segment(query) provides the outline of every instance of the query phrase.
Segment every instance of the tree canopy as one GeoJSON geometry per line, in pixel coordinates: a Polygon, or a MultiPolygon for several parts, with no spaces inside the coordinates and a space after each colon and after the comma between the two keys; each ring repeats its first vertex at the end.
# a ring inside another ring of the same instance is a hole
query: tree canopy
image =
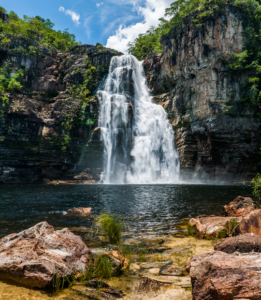
{"type": "MultiPolygon", "coordinates": [[[[19,18],[17,14],[13,11],[8,12],[9,19],[3,23],[0,18],[0,34],[3,36],[7,34],[14,36],[23,36],[37,41],[39,45],[49,46],[53,47],[62,52],[66,51],[69,47],[81,44],[81,42],[77,42],[74,34],[70,34],[66,28],[64,31],[59,30],[57,31],[53,29],[55,24],[49,19],[44,19],[39,16],[33,17],[23,16],[23,19],[19,18]]],[[[0,12],[6,12],[6,10],[2,7],[0,7],[0,12]]]]}

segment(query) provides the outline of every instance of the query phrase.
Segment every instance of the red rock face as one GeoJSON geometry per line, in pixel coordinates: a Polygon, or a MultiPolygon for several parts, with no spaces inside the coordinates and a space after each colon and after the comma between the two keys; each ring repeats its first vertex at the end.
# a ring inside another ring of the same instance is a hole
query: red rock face
{"type": "Polygon", "coordinates": [[[261,282],[261,274],[251,270],[233,269],[214,269],[209,272],[204,276],[195,282],[193,289],[193,300],[231,300],[235,299],[246,300],[256,300],[261,299],[261,290],[260,286],[261,282]]]}
{"type": "Polygon", "coordinates": [[[236,235],[248,233],[253,233],[253,234],[261,236],[261,210],[259,209],[249,213],[247,216],[243,217],[243,218],[235,228],[233,232],[233,235],[236,235]]]}
{"type": "Polygon", "coordinates": [[[194,234],[199,238],[207,238],[211,239],[219,237],[222,235],[222,237],[226,237],[229,232],[230,232],[231,224],[231,219],[230,217],[210,216],[198,216],[198,217],[190,219],[189,224],[188,222],[189,226],[190,226],[194,228],[194,234]]]}
{"type": "Polygon", "coordinates": [[[60,277],[80,273],[86,269],[87,256],[92,254],[79,236],[72,234],[69,229],[65,228],[61,230],[55,231],[53,227],[46,222],[42,222],[28,229],[17,234],[16,233],[6,236],[0,240],[0,276],[6,279],[10,279],[18,283],[28,287],[34,287],[43,288],[51,284],[52,279],[55,273],[60,277]]]}
{"type": "Polygon", "coordinates": [[[218,251],[194,255],[186,265],[186,268],[192,280],[193,290],[193,300],[232,300],[236,299],[245,300],[256,300],[261,299],[261,273],[261,253],[237,253],[229,254],[218,251]]]}
{"type": "Polygon", "coordinates": [[[242,253],[257,252],[261,252],[261,237],[250,233],[246,233],[248,234],[245,234],[233,237],[227,238],[220,242],[216,244],[215,243],[214,249],[217,251],[222,251],[228,253],[240,252],[242,253]]]}
{"type": "Polygon", "coordinates": [[[229,203],[231,204],[224,206],[222,213],[222,215],[227,216],[236,216],[234,217],[244,216],[255,210],[255,205],[254,207],[253,201],[250,197],[246,197],[238,196],[236,199],[229,203]]]}

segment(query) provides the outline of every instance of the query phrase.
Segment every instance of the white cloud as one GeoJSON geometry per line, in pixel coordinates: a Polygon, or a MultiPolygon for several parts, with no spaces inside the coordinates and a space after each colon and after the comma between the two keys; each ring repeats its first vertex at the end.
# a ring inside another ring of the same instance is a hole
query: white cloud
{"type": "Polygon", "coordinates": [[[96,3],[96,6],[99,7],[105,3],[102,2],[100,3],[96,3]]]}
{"type": "Polygon", "coordinates": [[[87,18],[84,20],[84,26],[86,30],[86,34],[89,39],[90,39],[91,35],[91,30],[89,24],[90,21],[92,17],[91,16],[87,18]]]}
{"type": "Polygon", "coordinates": [[[76,25],[79,25],[80,24],[79,20],[80,18],[80,14],[77,13],[73,11],[68,9],[69,10],[65,10],[65,8],[61,6],[59,7],[59,11],[64,12],[65,12],[66,15],[70,15],[72,19],[73,23],[74,21],[76,25]]]}
{"type": "Polygon", "coordinates": [[[127,53],[127,44],[133,41],[137,38],[140,33],[144,33],[152,26],[157,26],[159,23],[158,19],[164,16],[166,7],[167,9],[174,0],[146,0],[145,6],[141,6],[136,3],[133,4],[139,15],[143,17],[143,21],[126,27],[122,23],[116,31],[116,34],[108,38],[106,47],[112,48],[124,53],[127,53]]]}

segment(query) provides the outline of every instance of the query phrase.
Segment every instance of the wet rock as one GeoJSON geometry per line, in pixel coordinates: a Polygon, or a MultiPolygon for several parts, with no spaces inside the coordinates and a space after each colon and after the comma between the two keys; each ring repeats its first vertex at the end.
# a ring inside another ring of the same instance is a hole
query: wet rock
{"type": "Polygon", "coordinates": [[[89,288],[77,285],[78,286],[73,286],[72,289],[77,292],[81,294],[82,295],[86,296],[90,299],[97,300],[115,300],[116,298],[109,294],[101,291],[97,291],[94,289],[89,288]]]}
{"type": "Polygon", "coordinates": [[[192,233],[199,238],[204,238],[213,239],[219,237],[226,237],[230,231],[231,229],[231,219],[230,217],[208,216],[202,215],[204,216],[199,216],[195,218],[190,219],[188,225],[193,228],[194,232],[192,233]]]}
{"type": "Polygon", "coordinates": [[[248,215],[242,218],[238,224],[234,229],[232,234],[235,235],[241,235],[247,233],[253,233],[253,234],[261,236],[261,209],[259,209],[249,213],[248,215]]]}
{"type": "Polygon", "coordinates": [[[92,209],[91,207],[86,208],[82,207],[78,207],[80,208],[74,208],[67,210],[68,215],[80,215],[84,216],[85,215],[89,215],[91,213],[92,209]]]}
{"type": "Polygon", "coordinates": [[[103,254],[109,257],[108,258],[112,261],[113,265],[113,271],[116,273],[118,273],[125,270],[129,267],[130,263],[130,261],[119,253],[120,252],[113,250],[115,251],[108,251],[103,254]]]}
{"type": "Polygon", "coordinates": [[[220,242],[215,245],[214,248],[217,251],[222,251],[228,253],[239,252],[243,253],[256,252],[261,252],[261,237],[253,234],[249,233],[245,234],[228,238],[227,238],[220,242]]]}
{"type": "Polygon", "coordinates": [[[119,289],[113,287],[109,287],[107,288],[102,288],[101,291],[114,296],[118,298],[122,298],[123,292],[119,289]]]}
{"type": "Polygon", "coordinates": [[[93,288],[109,288],[109,285],[107,283],[100,280],[92,280],[88,281],[86,284],[85,282],[85,286],[93,288]]]}
{"type": "Polygon", "coordinates": [[[157,291],[161,289],[162,287],[169,286],[170,283],[166,283],[158,281],[154,279],[152,279],[148,277],[145,277],[140,281],[138,289],[138,293],[145,293],[157,291]]]}
{"type": "Polygon", "coordinates": [[[235,217],[244,216],[248,214],[252,211],[255,210],[256,207],[253,202],[252,198],[248,197],[245,197],[239,196],[231,202],[229,204],[224,206],[222,213],[223,216],[233,216],[235,217]]]}
{"type": "Polygon", "coordinates": [[[165,267],[161,268],[159,273],[160,275],[171,276],[184,276],[188,274],[186,270],[183,268],[176,267],[170,266],[169,267],[165,267]]]}
{"type": "Polygon", "coordinates": [[[43,288],[51,284],[54,273],[59,277],[66,276],[73,274],[76,275],[86,270],[87,256],[91,256],[91,252],[79,236],[74,235],[70,230],[66,228],[55,231],[53,227],[46,222],[42,222],[30,228],[19,233],[12,234],[5,237],[0,240],[0,276],[6,279],[10,279],[18,283],[28,287],[34,287],[43,288]]]}

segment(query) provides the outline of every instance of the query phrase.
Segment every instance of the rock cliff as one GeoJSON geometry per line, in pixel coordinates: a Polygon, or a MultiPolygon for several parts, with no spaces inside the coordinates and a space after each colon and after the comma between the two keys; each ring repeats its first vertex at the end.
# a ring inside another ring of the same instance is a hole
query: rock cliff
{"type": "Polygon", "coordinates": [[[95,91],[108,71],[111,57],[115,55],[121,55],[117,51],[106,48],[99,44],[95,46],[88,45],[74,46],[63,54],[48,46],[39,46],[36,41],[22,37],[1,36],[0,45],[0,67],[5,69],[11,74],[15,74],[19,70],[23,70],[23,88],[19,92],[7,94],[0,99],[0,183],[33,182],[38,182],[58,179],[97,180],[101,171],[103,147],[97,129],[92,133],[97,126],[98,112],[97,99],[95,95],[95,91]],[[84,163],[81,163],[80,157],[85,157],[84,163]]]}
{"type": "Polygon", "coordinates": [[[197,12],[183,19],[182,23],[179,27],[172,30],[161,39],[162,47],[162,54],[152,53],[145,59],[144,65],[149,86],[153,92],[155,102],[162,105],[168,113],[170,121],[175,129],[175,137],[181,165],[181,174],[183,178],[191,179],[192,178],[206,181],[213,180],[221,180],[225,182],[250,181],[261,168],[260,133],[260,118],[255,116],[247,107],[240,105],[241,101],[244,97],[244,86],[248,79],[249,74],[231,74],[223,58],[232,53],[238,53],[242,52],[244,45],[243,33],[247,26],[247,21],[241,12],[235,7],[227,5],[224,13],[201,18],[199,26],[195,21],[197,12]]]}

